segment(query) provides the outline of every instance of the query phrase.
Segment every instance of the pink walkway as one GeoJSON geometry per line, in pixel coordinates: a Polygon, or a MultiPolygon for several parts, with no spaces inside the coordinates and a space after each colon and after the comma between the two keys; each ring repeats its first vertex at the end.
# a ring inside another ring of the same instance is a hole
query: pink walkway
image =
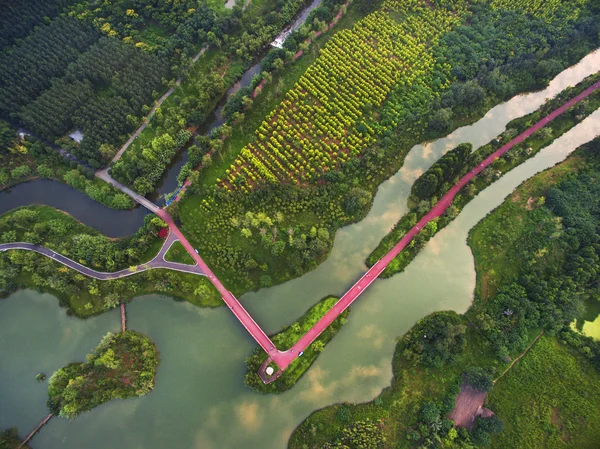
{"type": "Polygon", "coordinates": [[[567,102],[514,139],[493,153],[474,169],[460,179],[416,225],[384,256],[359,279],[321,319],[287,351],[280,351],[275,348],[271,340],[243,307],[233,294],[226,289],[204,262],[173,222],[170,216],[163,209],[157,213],[169,226],[189,253],[202,269],[219,292],[227,305],[237,318],[269,356],[267,362],[263,365],[259,374],[263,380],[268,379],[264,371],[270,361],[276,362],[282,372],[303,351],[345,310],[373,283],[389,264],[411,241],[427,223],[443,214],[450,205],[458,192],[470,181],[498,158],[545,126],[564,112],[600,88],[600,81],[567,102]]]}

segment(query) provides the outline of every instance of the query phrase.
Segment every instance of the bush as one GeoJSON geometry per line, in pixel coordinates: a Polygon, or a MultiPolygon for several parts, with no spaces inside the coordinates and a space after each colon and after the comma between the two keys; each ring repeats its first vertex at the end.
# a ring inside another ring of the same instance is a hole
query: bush
{"type": "Polygon", "coordinates": [[[491,373],[487,370],[483,368],[479,367],[469,367],[465,372],[465,379],[467,383],[477,390],[481,392],[487,392],[491,390],[493,386],[493,379],[491,373]]]}

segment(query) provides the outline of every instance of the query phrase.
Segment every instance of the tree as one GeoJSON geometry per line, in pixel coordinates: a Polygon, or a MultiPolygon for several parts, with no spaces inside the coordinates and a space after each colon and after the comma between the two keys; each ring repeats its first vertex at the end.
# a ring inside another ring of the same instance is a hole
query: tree
{"type": "Polygon", "coordinates": [[[437,111],[432,118],[429,123],[430,128],[437,132],[441,132],[446,131],[449,127],[454,114],[453,113],[452,109],[448,108],[444,108],[437,111]]]}
{"type": "Polygon", "coordinates": [[[325,343],[324,342],[320,340],[317,340],[312,343],[312,345],[313,349],[317,352],[319,352],[319,353],[323,351],[325,347],[325,343]]]}
{"type": "Polygon", "coordinates": [[[106,143],[100,145],[99,151],[103,159],[108,161],[112,159],[116,153],[116,150],[114,146],[106,143]]]}

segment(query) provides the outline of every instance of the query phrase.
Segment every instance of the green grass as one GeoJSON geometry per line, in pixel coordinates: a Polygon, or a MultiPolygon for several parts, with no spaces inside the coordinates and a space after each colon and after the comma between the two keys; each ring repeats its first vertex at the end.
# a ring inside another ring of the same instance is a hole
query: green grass
{"type": "Polygon", "coordinates": [[[163,28],[159,23],[153,21],[147,25],[140,34],[139,40],[145,43],[151,48],[155,48],[170,35],[169,31],[163,28]]]}
{"type": "Polygon", "coordinates": [[[143,252],[140,258],[143,261],[149,261],[153,259],[154,259],[160,250],[164,242],[163,240],[159,239],[155,240],[154,240],[147,250],[143,252]]]}
{"type": "MultiPolygon", "coordinates": [[[[505,432],[495,436],[492,447],[503,448],[556,448],[564,446],[576,448],[595,448],[600,440],[600,431],[597,426],[600,416],[600,374],[586,359],[573,353],[555,337],[543,336],[497,383],[489,397],[489,406],[505,423],[505,432]]],[[[493,347],[476,324],[478,311],[483,303],[476,302],[461,318],[466,327],[466,348],[441,368],[427,368],[408,359],[403,341],[415,331],[416,325],[397,345],[392,364],[394,377],[391,384],[373,401],[363,404],[341,404],[327,407],[311,414],[292,434],[287,447],[294,449],[321,448],[327,442],[335,440],[350,423],[366,419],[373,421],[385,420],[382,429],[387,441],[386,448],[402,448],[417,447],[406,438],[420,421],[422,405],[429,401],[444,402],[452,396],[461,381],[464,370],[471,366],[487,367],[496,379],[509,365],[496,354],[493,347]]],[[[475,228],[469,241],[473,250],[477,272],[481,274],[483,266],[489,271],[497,265],[501,267],[503,285],[512,282],[521,265],[506,249],[519,244],[519,238],[526,228],[535,229],[547,220],[547,216],[527,207],[528,198],[538,196],[569,174],[580,172],[585,168],[598,167],[598,163],[585,146],[574,152],[567,160],[525,182],[475,228]],[[483,231],[490,232],[483,245],[479,237],[483,231]],[[506,230],[507,239],[498,229],[506,230]],[[490,240],[497,245],[491,249],[490,240]]],[[[551,247],[546,263],[560,263],[562,253],[551,247]]],[[[540,328],[528,328],[525,340],[531,343],[540,332],[540,328]]],[[[481,289],[481,276],[477,277],[477,289],[481,289]]],[[[521,354],[510,353],[513,360],[521,354]]]]}
{"type": "Polygon", "coordinates": [[[179,241],[175,241],[165,255],[165,260],[178,263],[190,265],[194,265],[195,261],[179,241]]]}
{"type": "MultiPolygon", "coordinates": [[[[60,304],[68,309],[68,313],[83,318],[99,314],[116,306],[120,302],[146,294],[158,293],[170,296],[178,300],[185,300],[199,307],[218,307],[222,305],[221,297],[214,287],[204,276],[163,269],[145,271],[117,280],[99,281],[88,278],[42,255],[27,251],[10,251],[0,254],[0,280],[5,281],[0,289],[0,295],[10,294],[16,288],[30,288],[50,293],[58,298],[60,304]]],[[[73,217],[48,206],[30,206],[9,212],[0,217],[0,237],[8,240],[8,232],[15,230],[16,236],[11,236],[10,241],[31,241],[34,237],[27,233],[32,229],[40,229],[39,237],[35,242],[52,249],[72,259],[74,246],[70,237],[75,236],[103,237],[99,232],[76,221],[73,217]],[[28,211],[35,214],[26,221],[22,218],[15,222],[12,217],[20,211],[28,211]],[[62,233],[42,231],[48,223],[61,224],[56,229],[63,229],[62,233]]],[[[154,257],[162,245],[163,241],[148,234],[147,249],[138,254],[138,263],[145,263],[154,257]]],[[[131,237],[111,240],[104,237],[98,244],[104,244],[107,251],[113,244],[125,251],[127,246],[140,247],[141,243],[135,243],[131,237]]],[[[104,260],[95,258],[87,266],[100,271],[112,271],[103,266],[96,266],[95,260],[104,260]]],[[[128,266],[116,266],[113,271],[128,266]]],[[[95,241],[90,240],[92,246],[95,241]]]]}
{"type": "Polygon", "coordinates": [[[493,439],[492,448],[556,448],[571,447],[580,449],[597,448],[600,440],[600,429],[597,425],[600,421],[600,374],[582,357],[574,354],[554,338],[542,337],[525,357],[520,361],[501,379],[497,382],[488,399],[489,407],[502,417],[505,426],[504,431],[493,439]]]}
{"type": "MultiPolygon", "coordinates": [[[[311,366],[325,346],[337,333],[346,322],[349,310],[346,310],[306,349],[301,357],[297,357],[277,380],[265,386],[256,373],[268,356],[258,345],[246,361],[246,374],[245,383],[253,389],[261,393],[280,393],[293,387],[300,378],[311,366]]],[[[314,326],[323,315],[337,302],[339,298],[331,296],[323,299],[305,313],[300,319],[271,338],[278,350],[286,350],[292,347],[308,330],[314,326]]],[[[273,364],[275,371],[277,371],[277,366],[273,364]]]]}
{"type": "Polygon", "coordinates": [[[570,174],[577,172],[585,167],[585,160],[581,155],[576,153],[565,161],[551,169],[545,171],[526,181],[515,191],[491,214],[484,220],[480,222],[470,231],[468,241],[477,262],[476,266],[477,278],[476,293],[478,298],[485,300],[494,295],[499,287],[516,280],[522,268],[522,260],[510,258],[510,251],[522,237],[525,231],[535,225],[540,218],[530,213],[537,208],[537,203],[545,190],[570,174]]]}

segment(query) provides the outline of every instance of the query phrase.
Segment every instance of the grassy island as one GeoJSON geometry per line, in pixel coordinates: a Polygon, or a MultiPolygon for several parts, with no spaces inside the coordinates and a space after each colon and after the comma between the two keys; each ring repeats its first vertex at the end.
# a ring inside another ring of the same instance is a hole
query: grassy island
{"type": "MultiPolygon", "coordinates": [[[[300,378],[309,368],[323,350],[325,346],[337,333],[346,322],[349,312],[349,308],[343,313],[304,351],[303,357],[297,357],[278,379],[266,386],[256,373],[267,358],[267,354],[258,345],[246,361],[246,369],[245,384],[254,390],[261,393],[280,393],[293,387],[300,378]]],[[[323,299],[309,310],[297,321],[271,337],[277,348],[283,350],[291,348],[340,298],[330,296],[323,299]]]]}
{"type": "Polygon", "coordinates": [[[172,245],[168,251],[165,255],[165,260],[172,262],[190,265],[194,265],[195,261],[179,241],[175,241],[172,245]]]}
{"type": "Polygon", "coordinates": [[[600,142],[598,138],[579,149],[563,162],[525,182],[471,231],[469,240],[475,259],[477,282],[474,303],[464,316],[449,312],[436,312],[417,323],[398,343],[393,360],[394,379],[374,401],[363,404],[338,404],[315,412],[294,431],[288,444],[291,449],[310,448],[364,447],[358,443],[366,441],[375,449],[432,447],[471,448],[475,446],[544,448],[555,447],[592,448],[600,438],[597,422],[598,386],[600,382],[600,343],[573,331],[568,324],[582,313],[585,302],[598,296],[597,273],[600,269],[599,227],[600,142]],[[457,394],[466,383],[490,392],[484,405],[496,415],[492,418],[477,419],[471,432],[454,426],[448,416],[455,406],[457,394]]]}
{"type": "Polygon", "coordinates": [[[48,394],[49,392],[48,406],[53,413],[66,418],[74,418],[81,413],[113,399],[124,399],[146,395],[153,389],[156,369],[159,362],[157,349],[149,338],[137,332],[129,331],[118,334],[107,334],[93,353],[89,354],[85,363],[72,363],[54,373],[49,381],[48,394]]]}

